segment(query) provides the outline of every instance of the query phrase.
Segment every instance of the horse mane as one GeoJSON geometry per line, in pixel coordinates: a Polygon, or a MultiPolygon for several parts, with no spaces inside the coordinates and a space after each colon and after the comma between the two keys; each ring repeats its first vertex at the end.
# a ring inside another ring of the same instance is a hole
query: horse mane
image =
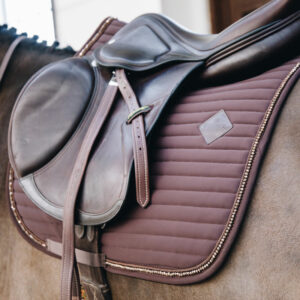
{"type": "Polygon", "coordinates": [[[53,45],[48,45],[48,43],[46,40],[38,41],[40,36],[36,35],[31,36],[33,37],[28,37],[28,34],[25,32],[19,34],[17,33],[17,29],[14,27],[8,27],[7,23],[2,25],[0,25],[0,40],[3,39],[7,40],[12,41],[18,37],[21,36],[25,36],[26,38],[26,43],[28,47],[33,47],[37,48],[42,52],[48,51],[52,52],[53,51],[58,51],[60,55],[61,54],[72,55],[76,52],[74,50],[71,46],[67,46],[63,48],[59,48],[59,41],[55,41],[51,44],[53,45]]]}

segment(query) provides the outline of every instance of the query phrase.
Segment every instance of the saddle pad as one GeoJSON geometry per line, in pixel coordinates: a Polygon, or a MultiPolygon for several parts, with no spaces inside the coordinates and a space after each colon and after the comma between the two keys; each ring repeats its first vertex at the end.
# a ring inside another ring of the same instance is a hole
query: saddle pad
{"type": "Polygon", "coordinates": [[[293,85],[299,77],[299,58],[258,76],[244,81],[228,85],[197,90],[177,99],[177,103],[167,113],[157,132],[158,136],[153,141],[150,151],[151,158],[150,169],[152,188],[151,205],[145,210],[136,207],[108,227],[102,237],[102,251],[106,256],[107,270],[113,272],[161,282],[183,284],[201,281],[214,272],[221,264],[235,237],[246,208],[271,131],[282,105],[293,85]],[[209,144],[206,143],[198,127],[221,110],[224,110],[233,126],[226,134],[209,144]]]}
{"type": "MultiPolygon", "coordinates": [[[[132,208],[127,208],[125,213],[114,222],[108,224],[101,237],[102,250],[106,257],[106,270],[113,272],[155,281],[177,284],[185,284],[204,280],[219,268],[235,238],[247,205],[264,151],[283,103],[299,75],[298,58],[258,76],[239,82],[222,86],[200,89],[176,98],[176,104],[165,113],[165,117],[157,129],[159,135],[152,139],[150,150],[150,168],[152,187],[151,205],[145,210],[138,207],[132,198],[132,208]],[[206,143],[198,127],[222,110],[224,111],[232,125],[232,129],[209,144],[206,143]]],[[[48,239],[60,241],[61,231],[61,223],[52,219],[51,223],[54,230],[51,237],[40,229],[37,236],[43,239],[46,246],[48,239]]],[[[25,212],[20,199],[25,199],[15,181],[13,194],[20,208],[25,212]]],[[[45,225],[49,221],[41,217],[45,225]]],[[[32,227],[32,220],[26,224],[32,227]]]]}
{"type": "MultiPolygon", "coordinates": [[[[291,42],[299,29],[300,13],[296,12],[289,17],[281,21],[243,35],[239,38],[207,52],[194,56],[192,62],[187,59],[178,64],[166,64],[163,69],[154,68],[151,72],[130,73],[130,81],[134,85],[131,92],[124,70],[123,75],[117,70],[114,76],[109,68],[99,67],[93,57],[77,58],[68,59],[55,64],[50,64],[35,74],[23,88],[15,104],[11,117],[8,142],[10,162],[19,179],[23,189],[33,202],[48,214],[61,220],[64,212],[69,211],[68,219],[73,220],[74,216],[71,209],[66,209],[69,203],[74,203],[75,223],[83,225],[97,225],[105,223],[115,217],[129,194],[129,184],[131,180],[133,161],[135,166],[137,200],[144,208],[149,202],[148,167],[146,137],[152,135],[152,130],[168,102],[173,102],[173,97],[187,82],[194,83],[201,77],[208,64],[239,52],[249,51],[248,65],[254,65],[260,59],[253,53],[264,47],[272,58],[280,44],[276,42],[276,34],[286,34],[286,49],[291,42]],[[133,92],[137,98],[135,106],[131,102],[133,92]],[[122,95],[117,94],[118,85],[122,95]],[[144,117],[140,114],[147,112],[144,117]]],[[[217,127],[213,128],[205,127],[214,137],[208,136],[202,132],[205,124],[201,124],[200,130],[206,139],[213,141],[219,133],[226,134],[221,125],[215,120],[217,127]]],[[[158,25],[147,15],[136,19],[146,21],[149,27],[153,22],[154,30],[158,25]]],[[[171,42],[168,57],[176,54],[185,56],[181,50],[175,51],[171,42]]],[[[217,118],[227,119],[226,127],[230,129],[232,125],[225,112],[217,118]]],[[[121,36],[135,21],[121,29],[114,37],[121,36]]],[[[167,45],[168,34],[162,29],[161,37],[167,45]]],[[[114,54],[116,49],[112,47],[108,52],[114,54]]]]}

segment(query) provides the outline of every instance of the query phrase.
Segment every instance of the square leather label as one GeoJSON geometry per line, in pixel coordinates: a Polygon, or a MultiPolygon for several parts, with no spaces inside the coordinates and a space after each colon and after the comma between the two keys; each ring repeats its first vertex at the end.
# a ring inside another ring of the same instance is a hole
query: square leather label
{"type": "Polygon", "coordinates": [[[222,109],[207,120],[199,126],[200,131],[206,143],[209,144],[221,137],[233,128],[233,126],[227,115],[223,109],[222,109]]]}

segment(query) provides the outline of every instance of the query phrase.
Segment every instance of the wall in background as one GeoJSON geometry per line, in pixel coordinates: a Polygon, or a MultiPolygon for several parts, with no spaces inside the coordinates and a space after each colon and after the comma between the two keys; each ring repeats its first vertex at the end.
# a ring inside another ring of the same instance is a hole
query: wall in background
{"type": "Polygon", "coordinates": [[[110,16],[119,18],[119,19],[127,22],[139,15],[148,12],[161,12],[161,5],[160,0],[153,0],[149,1],[141,0],[64,0],[53,0],[54,5],[55,19],[57,31],[57,37],[62,45],[71,44],[75,49],[79,49],[104,18],[110,16]]]}
{"type": "Polygon", "coordinates": [[[1,24],[6,23],[7,23],[6,13],[6,9],[4,0],[1,0],[0,3],[0,22],[1,24]]]}
{"type": "Polygon", "coordinates": [[[108,16],[116,17],[121,20],[128,22],[139,15],[150,12],[163,13],[189,29],[203,34],[210,33],[211,29],[210,19],[209,0],[103,0],[4,0],[0,0],[0,24],[6,23],[10,26],[18,28],[18,33],[27,32],[31,36],[35,34],[40,36],[40,40],[48,40],[50,45],[55,38],[59,41],[62,47],[70,45],[77,51],[82,45],[98,26],[103,19],[108,16]]]}
{"type": "Polygon", "coordinates": [[[128,22],[139,15],[150,12],[162,13],[172,18],[189,29],[203,33],[211,33],[209,0],[153,0],[149,1],[143,0],[112,0],[108,1],[102,0],[53,0],[54,6],[57,35],[58,40],[64,45],[71,44],[76,50],[83,44],[103,19],[108,16],[116,17],[121,20],[128,22]]]}
{"type": "Polygon", "coordinates": [[[170,17],[189,29],[200,33],[205,34],[211,33],[210,14],[210,9],[209,0],[161,0],[162,8],[162,13],[170,17]]]}
{"type": "Polygon", "coordinates": [[[52,43],[55,39],[53,18],[51,0],[0,0],[0,24],[7,23],[10,27],[14,27],[18,29],[18,33],[27,32],[29,36],[38,35],[40,38],[40,40],[46,40],[52,43]]]}
{"type": "Polygon", "coordinates": [[[213,17],[211,21],[212,21],[212,32],[219,32],[227,27],[234,22],[238,20],[254,10],[266,4],[270,0],[221,0],[223,1],[217,0],[210,0],[211,12],[213,17]]]}

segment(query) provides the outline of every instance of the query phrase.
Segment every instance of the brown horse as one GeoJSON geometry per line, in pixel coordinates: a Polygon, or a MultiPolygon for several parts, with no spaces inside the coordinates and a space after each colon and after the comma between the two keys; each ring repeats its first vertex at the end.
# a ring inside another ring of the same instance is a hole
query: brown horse
{"type": "MultiPolygon", "coordinates": [[[[0,270],[0,299],[45,299],[51,297],[43,291],[43,285],[47,288],[51,279],[51,275],[49,281],[40,281],[39,278],[47,278],[47,274],[51,273],[51,269],[55,266],[51,262],[53,259],[48,263],[48,257],[34,249],[26,242],[21,238],[15,227],[12,223],[10,217],[8,204],[5,200],[5,185],[6,171],[8,162],[7,153],[7,131],[10,114],[16,98],[21,89],[25,83],[35,72],[48,63],[63,59],[73,55],[74,51],[69,47],[64,49],[57,49],[58,43],[56,42],[51,46],[37,42],[37,37],[23,39],[17,47],[10,60],[1,83],[0,90],[0,126],[1,130],[0,135],[0,204],[1,208],[0,213],[0,270]]],[[[0,26],[0,63],[12,43],[18,36],[14,28],[7,29],[7,26],[0,26]]],[[[53,270],[53,274],[56,274],[57,270],[53,270]]]]}
{"type": "MultiPolygon", "coordinates": [[[[300,240],[300,226],[298,221],[300,214],[300,208],[298,204],[299,185],[300,175],[299,171],[300,121],[298,117],[300,110],[300,81],[298,81],[288,98],[280,117],[261,170],[247,215],[238,239],[230,254],[226,263],[217,274],[203,283],[185,286],[175,286],[149,282],[117,275],[109,274],[109,279],[114,299],[241,299],[299,299],[300,291],[300,254],[298,247],[300,240]]],[[[8,272],[1,272],[1,283],[7,283],[1,288],[3,298],[12,299],[59,299],[58,293],[60,261],[41,254],[21,240],[14,229],[6,229],[11,227],[5,219],[1,223],[3,235],[1,235],[1,256],[7,259],[2,269],[8,272]]],[[[1,218],[8,218],[7,213],[2,211],[1,218]]]]}

